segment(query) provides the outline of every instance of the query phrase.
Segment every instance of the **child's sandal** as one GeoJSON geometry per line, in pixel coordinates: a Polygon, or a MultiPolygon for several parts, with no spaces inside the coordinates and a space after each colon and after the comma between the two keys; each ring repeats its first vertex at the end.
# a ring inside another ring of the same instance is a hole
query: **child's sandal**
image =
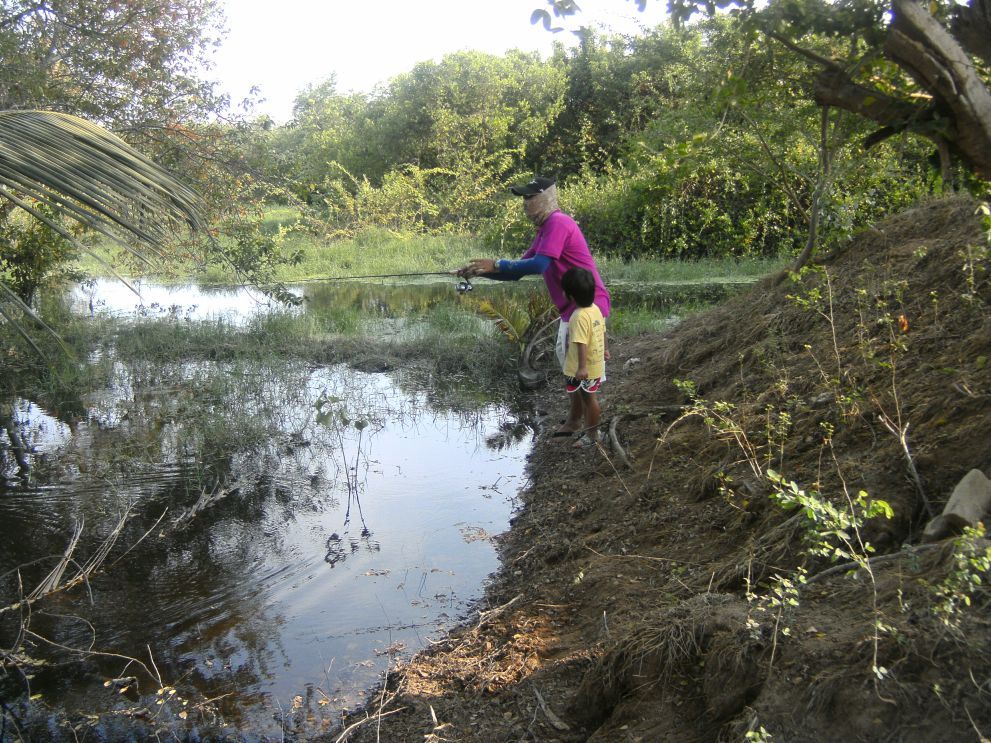
{"type": "Polygon", "coordinates": [[[601,436],[597,431],[592,434],[586,433],[581,436],[572,446],[577,449],[592,447],[601,443],[601,436]]]}

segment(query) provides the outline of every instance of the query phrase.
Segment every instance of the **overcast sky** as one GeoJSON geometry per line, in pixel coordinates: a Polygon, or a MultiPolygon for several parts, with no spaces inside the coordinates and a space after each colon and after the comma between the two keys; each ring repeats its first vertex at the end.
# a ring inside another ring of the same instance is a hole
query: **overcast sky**
{"type": "MultiPolygon", "coordinates": [[[[252,86],[258,86],[266,101],[255,109],[281,123],[289,119],[294,96],[308,84],[321,82],[336,72],[339,92],[371,90],[374,86],[412,68],[416,63],[460,50],[471,49],[499,54],[513,47],[549,54],[555,39],[571,46],[575,37],[566,31],[555,35],[529,23],[532,10],[546,6],[545,0],[280,0],[225,0],[229,36],[215,57],[216,67],[208,75],[219,82],[235,103],[246,97],[252,86]]],[[[641,25],[654,26],[663,20],[664,0],[649,0],[642,15],[631,0],[580,0],[581,22],[625,33],[635,32],[641,25]]],[[[576,21],[568,21],[570,29],[577,27],[576,21]]]]}

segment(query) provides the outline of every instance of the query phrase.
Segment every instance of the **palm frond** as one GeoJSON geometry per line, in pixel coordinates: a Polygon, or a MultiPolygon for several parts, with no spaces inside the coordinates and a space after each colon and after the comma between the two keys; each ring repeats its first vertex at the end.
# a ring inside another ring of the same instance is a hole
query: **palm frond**
{"type": "MultiPolygon", "coordinates": [[[[48,214],[69,218],[108,237],[144,261],[146,252],[158,253],[167,235],[184,226],[198,232],[205,228],[200,216],[203,204],[198,194],[164,169],[108,131],[81,118],[57,112],[29,110],[25,111],[0,111],[0,200],[7,199],[85,251],[65,224],[48,214]],[[124,240],[126,235],[137,240],[124,240]]],[[[7,322],[41,355],[40,351],[14,312],[27,316],[61,342],[57,335],[0,280],[0,319],[7,322]]]]}
{"type": "Polygon", "coordinates": [[[32,199],[117,241],[122,231],[136,238],[146,247],[160,246],[167,234],[183,225],[195,230],[202,229],[200,197],[195,191],[107,130],[75,116],[50,111],[0,111],[0,196],[7,198],[70,240],[75,240],[65,227],[45,218],[29,204],[32,199]]]}
{"type": "Polygon", "coordinates": [[[497,328],[511,343],[520,344],[521,334],[514,321],[514,307],[505,301],[499,302],[503,306],[497,307],[493,300],[487,298],[477,300],[473,299],[468,302],[478,311],[492,320],[497,328]]]}
{"type": "Polygon", "coordinates": [[[466,304],[492,320],[504,337],[522,350],[526,347],[535,324],[539,322],[543,326],[547,321],[550,311],[557,312],[552,304],[546,291],[541,289],[531,291],[523,303],[512,295],[496,295],[485,298],[467,298],[463,300],[466,304]]]}
{"type": "Polygon", "coordinates": [[[10,324],[13,329],[27,342],[38,356],[44,359],[46,358],[44,353],[19,321],[18,317],[14,316],[8,308],[12,307],[18,309],[25,315],[36,322],[60,342],[62,341],[49,326],[8,287],[0,281],[0,317],[10,324]]]}

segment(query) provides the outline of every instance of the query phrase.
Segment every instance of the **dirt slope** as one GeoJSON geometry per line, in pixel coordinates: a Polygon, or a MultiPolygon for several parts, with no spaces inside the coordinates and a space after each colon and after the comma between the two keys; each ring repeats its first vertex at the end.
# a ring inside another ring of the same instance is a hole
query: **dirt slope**
{"type": "Polygon", "coordinates": [[[986,359],[991,355],[991,286],[986,275],[988,240],[971,200],[957,198],[926,204],[876,225],[824,260],[801,283],[770,278],[749,292],[666,333],[614,344],[609,381],[603,395],[605,421],[620,416],[616,428],[631,465],[617,452],[573,449],[548,435],[563,409],[564,396],[547,390],[552,412],[531,459],[532,482],[509,531],[500,541],[503,564],[478,615],[442,642],[397,670],[366,708],[349,718],[351,741],[736,741],[751,733],[776,741],[977,741],[991,733],[991,655],[987,591],[979,587],[968,610],[959,591],[947,594],[960,608],[947,624],[936,612],[943,599],[934,591],[954,565],[952,541],[919,550],[923,525],[969,468],[991,469],[991,386],[986,359]],[[772,499],[768,467],[845,512],[860,490],[891,505],[894,517],[870,519],[860,533],[882,556],[869,571],[822,573],[835,563],[809,551],[803,510],[785,510],[772,499]],[[672,380],[692,380],[700,399],[732,403],[705,417],[685,414],[690,400],[672,380]],[[793,592],[774,575],[790,576],[802,566],[811,580],[793,592]]]}

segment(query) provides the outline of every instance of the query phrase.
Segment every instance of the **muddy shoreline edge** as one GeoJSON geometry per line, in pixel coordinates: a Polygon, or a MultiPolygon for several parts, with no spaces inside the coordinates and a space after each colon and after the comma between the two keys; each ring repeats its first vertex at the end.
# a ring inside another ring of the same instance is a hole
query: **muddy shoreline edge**
{"type": "MultiPolygon", "coordinates": [[[[971,198],[957,197],[925,203],[865,231],[821,261],[801,286],[770,278],[716,308],[687,319],[669,332],[613,343],[609,388],[603,396],[604,421],[620,416],[617,435],[629,453],[632,469],[607,453],[573,449],[543,432],[536,440],[529,464],[532,486],[519,494],[520,507],[499,543],[501,566],[472,620],[389,674],[387,684],[345,721],[349,729],[319,739],[361,741],[731,741],[963,740],[991,729],[991,624],[984,617],[987,589],[976,590],[972,609],[941,617],[939,592],[958,558],[951,539],[942,548],[916,552],[927,517],[906,466],[906,449],[932,502],[940,507],[963,472],[991,467],[991,384],[985,362],[991,351],[991,286],[985,261],[977,274],[960,270],[968,254],[986,250],[988,237],[971,198]],[[740,447],[697,417],[678,414],[689,401],[674,379],[690,379],[705,400],[728,401],[755,451],[790,478],[836,497],[861,490],[890,504],[894,516],[862,526],[876,554],[892,556],[869,573],[837,572],[795,589],[794,605],[772,611],[773,587],[800,568],[815,577],[835,563],[810,555],[801,520],[774,504],[740,447]],[[910,448],[884,430],[884,415],[911,424],[910,448]],[[830,300],[812,309],[794,300],[799,293],[830,300]],[[840,368],[836,380],[824,371],[823,358],[840,368]],[[833,432],[824,444],[823,423],[833,432]]],[[[555,421],[565,402],[548,389],[545,396],[555,421]]]]}

